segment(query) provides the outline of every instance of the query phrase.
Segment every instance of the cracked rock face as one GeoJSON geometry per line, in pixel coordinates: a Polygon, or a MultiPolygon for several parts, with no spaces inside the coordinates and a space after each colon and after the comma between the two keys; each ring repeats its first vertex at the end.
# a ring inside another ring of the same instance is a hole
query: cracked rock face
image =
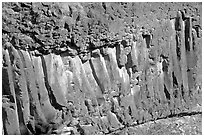
{"type": "Polygon", "coordinates": [[[202,3],[105,3],[45,3],[41,2],[22,3],[4,2],[2,5],[2,108],[3,134],[107,134],[119,129],[130,126],[134,124],[141,124],[149,121],[182,113],[190,113],[194,111],[194,107],[201,103],[202,59],[201,47],[202,45],[202,20],[201,15],[202,7],[202,3]]]}

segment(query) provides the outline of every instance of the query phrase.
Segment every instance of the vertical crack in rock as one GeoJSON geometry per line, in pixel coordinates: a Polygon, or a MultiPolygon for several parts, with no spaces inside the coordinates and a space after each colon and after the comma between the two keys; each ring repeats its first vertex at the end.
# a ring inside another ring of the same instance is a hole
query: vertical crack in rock
{"type": "Polygon", "coordinates": [[[29,98],[26,83],[24,70],[23,72],[23,65],[20,57],[17,50],[13,47],[8,48],[9,52],[12,67],[12,71],[14,75],[13,74],[14,85],[16,97],[17,108],[18,110],[19,126],[21,134],[30,134],[29,130],[27,129],[26,124],[29,120],[30,111],[29,108],[30,108],[29,103],[29,98]]]}
{"type": "Polygon", "coordinates": [[[92,61],[90,59],[90,64],[92,71],[92,75],[93,73],[94,78],[99,86],[103,94],[103,90],[104,92],[105,90],[103,87],[96,74],[96,72],[93,65],[92,61]]]}
{"type": "Polygon", "coordinates": [[[171,98],[171,97],[165,85],[164,87],[164,91],[167,99],[170,100],[171,98]]]}
{"type": "MultiPolygon", "coordinates": [[[[30,80],[28,80],[27,70],[26,72],[27,68],[28,69],[26,65],[25,59],[20,51],[18,51],[19,54],[22,60],[24,70],[25,76],[27,83],[26,84],[28,91],[29,101],[30,109],[29,107],[30,111],[30,117],[34,117],[34,112],[33,114],[34,109],[32,103],[34,102],[32,97],[31,94],[31,90],[29,86],[30,84],[30,80]]],[[[32,125],[34,125],[34,123],[32,122],[34,121],[29,121],[33,119],[31,119],[30,118],[26,124],[27,128],[31,131],[32,134],[34,134],[34,129],[35,131],[34,127],[35,126],[31,127],[27,125],[31,122],[33,123],[32,125]]],[[[30,73],[29,71],[28,73],[30,73]]]]}
{"type": "Polygon", "coordinates": [[[26,51],[20,50],[19,53],[24,63],[24,71],[26,75],[27,84],[28,94],[29,92],[30,104],[30,118],[31,116],[30,120],[27,125],[30,130],[32,130],[33,134],[35,134],[37,133],[35,127],[38,127],[34,125],[37,123],[42,125],[46,123],[46,119],[45,119],[44,115],[40,106],[39,97],[40,97],[37,91],[37,88],[39,88],[36,84],[36,77],[34,73],[33,65],[31,61],[30,54],[26,51]],[[36,120],[38,121],[35,121],[36,120]]]}
{"type": "Polygon", "coordinates": [[[3,61],[2,76],[2,95],[3,99],[5,95],[9,97],[8,99],[9,103],[12,103],[12,109],[8,107],[4,107],[4,103],[8,104],[6,103],[8,102],[2,102],[2,117],[4,126],[3,127],[4,131],[6,135],[9,134],[20,134],[19,125],[19,120],[17,108],[15,91],[14,87],[13,78],[12,69],[10,64],[10,60],[8,50],[4,50],[4,48],[2,52],[3,57],[3,61]],[[14,128],[13,125],[13,124],[15,124],[14,128]]]}
{"type": "Polygon", "coordinates": [[[44,74],[44,79],[45,83],[44,83],[48,92],[49,97],[51,105],[56,109],[61,110],[63,109],[61,108],[65,107],[57,103],[56,99],[51,88],[49,84],[48,79],[47,69],[45,61],[43,57],[41,57],[42,62],[42,66],[44,74]]]}
{"type": "MultiPolygon", "coordinates": [[[[53,121],[53,119],[56,115],[56,111],[53,106],[52,106],[50,102],[48,93],[46,87],[45,88],[44,75],[42,65],[41,58],[39,57],[35,57],[33,56],[32,58],[34,67],[34,71],[36,76],[36,85],[38,85],[37,88],[38,86],[37,92],[38,90],[38,96],[40,104],[40,106],[45,117],[47,122],[49,122],[53,121]]],[[[40,129],[38,130],[43,130],[40,132],[45,133],[46,130],[42,129],[44,128],[44,124],[41,129],[40,127],[42,126],[39,126],[40,129]]],[[[45,121],[45,125],[47,124],[45,121]]],[[[45,128],[47,128],[46,125],[45,128]]]]}

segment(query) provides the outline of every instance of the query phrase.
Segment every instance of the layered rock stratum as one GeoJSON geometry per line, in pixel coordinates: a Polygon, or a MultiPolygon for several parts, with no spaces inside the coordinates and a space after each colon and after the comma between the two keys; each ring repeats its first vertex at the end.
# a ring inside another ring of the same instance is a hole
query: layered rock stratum
{"type": "Polygon", "coordinates": [[[3,134],[60,134],[60,129],[67,128],[71,134],[107,134],[116,130],[136,124],[144,123],[149,121],[182,113],[190,113],[195,112],[194,107],[201,105],[202,95],[201,87],[202,77],[202,49],[202,2],[188,3],[133,3],[129,2],[125,3],[114,2],[110,3],[58,3],[34,2],[28,3],[14,2],[4,2],[2,5],[2,108],[3,134]]]}

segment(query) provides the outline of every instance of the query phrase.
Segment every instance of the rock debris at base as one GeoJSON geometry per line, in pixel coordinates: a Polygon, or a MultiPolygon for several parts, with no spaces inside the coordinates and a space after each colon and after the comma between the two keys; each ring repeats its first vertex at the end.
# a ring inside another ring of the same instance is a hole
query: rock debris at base
{"type": "MultiPolygon", "coordinates": [[[[133,134],[140,134],[139,131],[134,131],[133,125],[140,125],[151,121],[183,114],[187,114],[184,118],[188,123],[188,114],[197,113],[203,112],[194,108],[202,105],[202,93],[201,89],[202,83],[202,2],[184,2],[176,3],[160,2],[156,3],[124,2],[93,2],[86,3],[32,2],[28,3],[16,2],[2,2],[2,112],[3,134],[7,135],[22,134],[36,135],[43,134],[62,134],[69,135],[76,134],[80,135],[87,134],[111,134],[124,129],[128,129],[127,135],[131,129],[133,134]]],[[[156,131],[148,130],[145,134],[160,134],[160,127],[157,131],[157,126],[150,127],[156,131]]],[[[193,134],[195,133],[188,133],[181,127],[180,132],[175,131],[175,134],[193,134]]],[[[167,131],[166,134],[173,134],[172,132],[167,131]]],[[[159,123],[161,127],[165,123],[159,123]]],[[[166,126],[174,126],[174,124],[170,124],[166,126]]],[[[200,131],[194,134],[202,134],[200,131]]],[[[195,128],[202,128],[200,125],[195,128]]]]}
{"type": "Polygon", "coordinates": [[[128,127],[121,130],[115,131],[107,135],[202,135],[202,114],[195,114],[197,115],[186,116],[169,118],[161,119],[154,121],[149,122],[136,126],[128,127]]]}

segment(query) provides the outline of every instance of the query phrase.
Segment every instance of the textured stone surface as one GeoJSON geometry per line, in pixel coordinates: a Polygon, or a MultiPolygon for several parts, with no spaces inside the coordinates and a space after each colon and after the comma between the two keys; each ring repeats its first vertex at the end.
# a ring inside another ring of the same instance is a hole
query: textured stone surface
{"type": "Polygon", "coordinates": [[[2,79],[2,95],[3,93],[2,100],[2,116],[4,127],[4,133],[7,134],[20,134],[19,121],[19,119],[17,109],[16,98],[14,86],[14,82],[12,78],[13,76],[10,61],[8,50],[3,50],[2,53],[3,58],[2,79]]]}
{"type": "MultiPolygon", "coordinates": [[[[74,134],[109,134],[113,132],[124,128],[154,120],[183,113],[191,113],[195,111],[194,106],[201,105],[202,57],[202,36],[201,11],[202,3],[102,3],[48,3],[44,2],[28,3],[10,3],[2,3],[2,104],[3,134],[63,134],[67,135],[74,134]]],[[[125,133],[129,133],[134,129],[129,128],[125,133]]]]}

